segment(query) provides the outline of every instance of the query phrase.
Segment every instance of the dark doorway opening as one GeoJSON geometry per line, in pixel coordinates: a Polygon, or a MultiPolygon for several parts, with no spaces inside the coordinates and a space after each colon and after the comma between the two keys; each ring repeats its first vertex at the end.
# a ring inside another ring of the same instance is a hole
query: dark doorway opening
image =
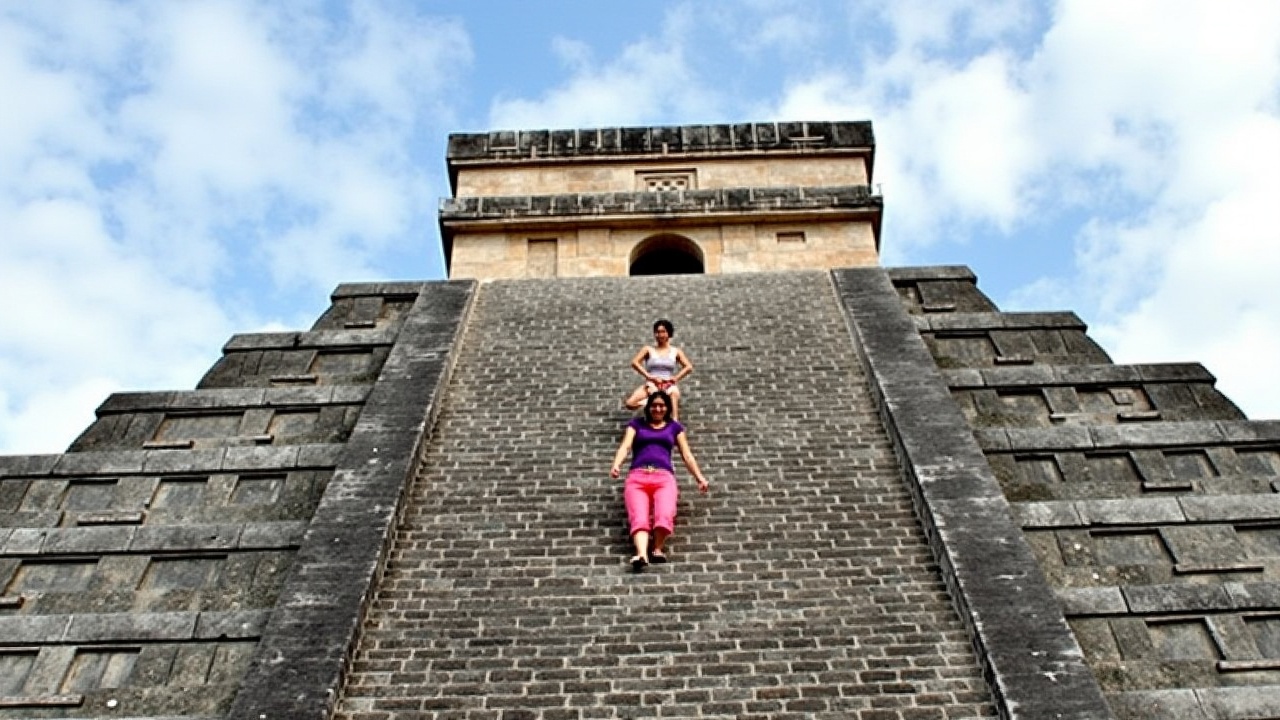
{"type": "Polygon", "coordinates": [[[701,274],[705,272],[703,254],[696,244],[686,238],[673,235],[664,235],[647,239],[638,245],[632,253],[629,275],[636,276],[679,274],[701,274]]]}

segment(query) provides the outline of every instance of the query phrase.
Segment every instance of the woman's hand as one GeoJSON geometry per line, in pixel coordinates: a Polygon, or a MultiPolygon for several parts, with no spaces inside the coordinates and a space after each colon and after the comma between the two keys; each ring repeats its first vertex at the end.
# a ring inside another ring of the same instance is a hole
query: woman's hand
{"type": "Polygon", "coordinates": [[[709,492],[709,483],[704,476],[696,478],[697,485],[699,492],[705,494],[709,492]]]}
{"type": "Polygon", "coordinates": [[[620,476],[620,466],[614,465],[610,471],[610,476],[615,479],[620,476]]]}

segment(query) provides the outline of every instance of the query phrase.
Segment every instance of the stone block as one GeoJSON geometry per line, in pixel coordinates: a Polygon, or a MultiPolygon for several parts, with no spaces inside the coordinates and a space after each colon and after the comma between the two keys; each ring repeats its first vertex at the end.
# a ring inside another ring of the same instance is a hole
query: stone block
{"type": "Polygon", "coordinates": [[[1090,500],[1076,502],[1076,506],[1082,518],[1090,525],[1147,525],[1167,523],[1179,523],[1187,520],[1177,499],[1173,498],[1144,499],[1090,500]]]}
{"type": "Polygon", "coordinates": [[[1280,441],[1280,420],[1271,420],[1267,421],[1224,421],[1217,423],[1225,440],[1232,443],[1269,442],[1280,441]]]}
{"type": "Polygon", "coordinates": [[[119,392],[111,394],[95,411],[99,417],[114,414],[141,413],[159,410],[172,406],[180,393],[174,392],[119,392]]]}
{"type": "Polygon", "coordinates": [[[1192,689],[1160,689],[1156,690],[1139,690],[1108,694],[1107,699],[1112,709],[1120,720],[1223,720],[1218,716],[1208,715],[1202,706],[1196,691],[1192,689]]]}
{"type": "MultiPolygon", "coordinates": [[[[271,408],[330,404],[333,400],[334,387],[330,386],[304,386],[302,387],[281,387],[269,388],[265,390],[262,399],[261,406],[271,408]]],[[[355,386],[367,391],[367,387],[361,386],[355,386]]]]}
{"type": "Polygon", "coordinates": [[[307,522],[276,522],[274,523],[250,523],[245,525],[239,535],[238,544],[238,549],[251,550],[285,548],[298,547],[307,529],[307,522]]]}
{"type": "Polygon", "coordinates": [[[981,370],[974,368],[942,370],[944,381],[951,389],[974,388],[986,386],[988,380],[981,370]]]}
{"type": "Polygon", "coordinates": [[[1051,428],[1010,428],[1006,429],[1010,449],[1018,451],[1027,450],[1054,451],[1087,450],[1095,447],[1090,428],[1082,426],[1060,426],[1051,428]]]}
{"type": "Polygon", "coordinates": [[[242,526],[238,525],[198,525],[196,526],[146,526],[136,529],[128,549],[131,552],[148,553],[170,551],[230,550],[236,547],[242,526]]]}
{"type": "Polygon", "coordinates": [[[968,266],[958,265],[934,265],[928,266],[893,267],[884,268],[891,281],[895,283],[953,280],[976,283],[977,277],[968,266]]]}
{"type": "Polygon", "coordinates": [[[250,446],[248,447],[229,447],[225,449],[222,466],[222,470],[239,472],[257,470],[290,469],[296,467],[299,450],[299,446],[250,446]]]}
{"type": "Polygon", "coordinates": [[[48,530],[41,550],[41,554],[104,554],[122,552],[129,548],[137,528],[131,527],[103,526],[90,526],[92,527],[60,528],[48,530]]]}
{"type": "Polygon", "coordinates": [[[1121,615],[1127,613],[1128,607],[1121,589],[1116,586],[1092,588],[1060,588],[1056,593],[1063,606],[1064,613],[1069,616],[1121,615]]]}
{"type": "Polygon", "coordinates": [[[1229,495],[1227,496],[1187,496],[1177,499],[1187,520],[1195,522],[1234,522],[1238,521],[1280,519],[1280,495],[1229,495]]]}
{"type": "Polygon", "coordinates": [[[142,472],[154,475],[171,473],[210,472],[220,470],[227,448],[218,447],[183,450],[148,450],[143,452],[142,472]]]}
{"type": "Polygon", "coordinates": [[[3,544],[0,548],[3,555],[9,556],[20,555],[32,555],[39,554],[44,546],[45,540],[51,529],[45,528],[15,528],[8,531],[3,544]]]}
{"type": "Polygon", "coordinates": [[[343,445],[339,443],[326,443],[322,444],[309,444],[298,446],[297,468],[329,468],[333,467],[341,453],[343,445]]]}
{"type": "Polygon", "coordinates": [[[1232,607],[1241,610],[1273,610],[1280,607],[1280,583],[1272,582],[1226,582],[1223,586],[1231,599],[1232,607]]]}
{"type": "Polygon", "coordinates": [[[1197,691],[1201,704],[1209,710],[1209,716],[1215,720],[1244,720],[1248,718],[1264,718],[1280,716],[1280,696],[1275,685],[1252,687],[1228,687],[1208,688],[1197,691]]]}
{"type": "Polygon", "coordinates": [[[1183,613],[1198,613],[1229,610],[1234,606],[1225,588],[1218,585],[1153,585],[1151,586],[1127,586],[1122,589],[1131,612],[1138,614],[1183,613]]]}
{"type": "Polygon", "coordinates": [[[1082,527],[1089,524],[1081,515],[1075,503],[1070,501],[1049,501],[1045,502],[1025,502],[1012,504],[1011,508],[1015,522],[1025,530],[1058,527],[1082,527]]]}
{"type": "Polygon", "coordinates": [[[1126,384],[1133,383],[1141,379],[1141,373],[1137,366],[1129,365],[1074,365],[1055,368],[1055,372],[1058,382],[1071,385],[1126,384]]]}
{"type": "MultiPolygon", "coordinates": [[[[0,528],[6,527],[31,529],[40,528],[53,528],[62,524],[63,512],[58,510],[43,510],[28,512],[13,512],[0,514],[0,528]]],[[[4,548],[4,538],[0,535],[0,548],[4,548]]],[[[8,530],[0,530],[1,535],[8,530]]]]}
{"type": "Polygon", "coordinates": [[[1099,426],[1092,428],[1095,445],[1100,448],[1122,447],[1131,448],[1171,446],[1187,446],[1217,444],[1225,439],[1217,423],[1209,422],[1179,422],[1116,426],[1099,426]]]}
{"type": "Polygon", "coordinates": [[[71,616],[0,616],[0,636],[6,645],[51,645],[61,643],[71,620],[71,616]]]}
{"type": "Polygon", "coordinates": [[[61,456],[56,454],[49,454],[45,455],[0,455],[0,482],[12,478],[46,475],[51,474],[61,456]]]}
{"type": "Polygon", "coordinates": [[[269,611],[261,610],[252,611],[218,612],[200,612],[193,637],[202,640],[227,640],[256,639],[260,637],[269,616],[269,611]]]}
{"type": "Polygon", "coordinates": [[[222,348],[223,353],[244,352],[267,349],[290,348],[298,346],[301,333],[295,332],[274,332],[270,333],[250,333],[233,335],[222,348]]]}
{"type": "Polygon", "coordinates": [[[120,474],[136,474],[142,472],[144,462],[146,458],[146,452],[132,450],[111,450],[69,453],[59,456],[52,473],[61,476],[84,476],[120,474]]]}
{"type": "Polygon", "coordinates": [[[167,613],[113,613],[71,616],[64,637],[64,642],[75,643],[129,642],[146,641],[173,641],[186,640],[193,637],[199,612],[171,612],[167,613]]]}

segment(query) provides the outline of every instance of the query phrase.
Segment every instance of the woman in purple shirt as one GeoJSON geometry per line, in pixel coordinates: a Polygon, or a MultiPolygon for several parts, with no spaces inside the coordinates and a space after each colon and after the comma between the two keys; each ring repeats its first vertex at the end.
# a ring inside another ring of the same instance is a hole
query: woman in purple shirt
{"type": "Polygon", "coordinates": [[[630,562],[634,571],[641,571],[649,562],[662,563],[667,561],[663,548],[666,540],[673,531],[678,497],[678,491],[672,464],[672,449],[678,447],[683,463],[696,480],[699,492],[708,493],[709,484],[701,472],[686,439],[684,428],[678,421],[668,419],[668,412],[672,405],[672,398],[665,392],[659,390],[649,395],[643,418],[633,418],[628,424],[614,458],[610,473],[613,478],[619,478],[621,466],[628,453],[632,453],[631,468],[624,485],[624,500],[628,512],[630,532],[635,552],[630,562]],[[648,549],[651,533],[654,547],[648,549]]]}

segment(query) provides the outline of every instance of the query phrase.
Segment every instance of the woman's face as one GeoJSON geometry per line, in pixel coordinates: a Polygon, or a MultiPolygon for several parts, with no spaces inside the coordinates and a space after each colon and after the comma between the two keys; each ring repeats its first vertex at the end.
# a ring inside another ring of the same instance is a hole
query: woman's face
{"type": "Polygon", "coordinates": [[[668,409],[665,401],[661,399],[655,399],[649,403],[650,416],[654,422],[664,420],[668,409]]]}
{"type": "Polygon", "coordinates": [[[654,330],[654,334],[655,342],[660,346],[666,345],[669,341],[670,336],[665,326],[659,325],[654,330]]]}

